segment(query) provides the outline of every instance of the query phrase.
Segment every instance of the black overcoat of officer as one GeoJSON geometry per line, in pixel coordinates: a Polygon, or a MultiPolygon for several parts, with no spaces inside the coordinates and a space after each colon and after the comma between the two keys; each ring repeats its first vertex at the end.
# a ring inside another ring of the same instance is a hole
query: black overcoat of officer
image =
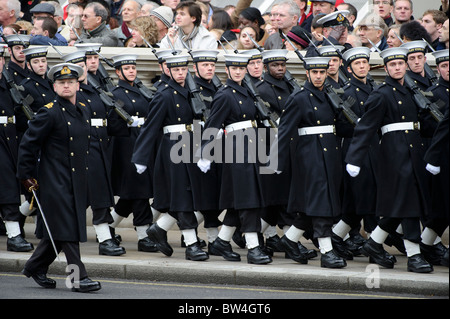
{"type": "MultiPolygon", "coordinates": [[[[135,143],[140,132],[141,126],[135,127],[127,127],[126,122],[121,119],[118,115],[114,113],[110,120],[116,119],[110,128],[116,132],[113,139],[112,176],[112,183],[114,194],[123,199],[132,199],[153,198],[153,188],[150,175],[148,171],[142,174],[138,174],[134,165],[130,160],[132,156],[135,143]]],[[[140,92],[136,86],[132,86],[124,80],[119,80],[117,85],[113,92],[115,100],[120,100],[125,103],[124,110],[132,116],[136,116],[143,125],[146,117],[149,112],[149,102],[140,92]]]]}
{"type": "MultiPolygon", "coordinates": [[[[429,193],[425,168],[426,164],[423,159],[425,149],[419,129],[393,131],[385,134],[380,139],[380,155],[378,163],[377,215],[400,218],[419,217],[428,212],[429,200],[429,193]]],[[[379,129],[385,125],[402,122],[413,122],[418,129],[418,109],[412,97],[412,92],[397,81],[387,76],[384,83],[373,91],[366,103],[367,111],[355,128],[353,139],[346,157],[345,161],[353,165],[361,166],[367,153],[366,152],[374,135],[376,135],[379,129]]]]}
{"type": "Polygon", "coordinates": [[[9,89],[3,75],[0,81],[0,100],[2,101],[0,104],[0,170],[1,174],[0,193],[0,204],[15,204],[20,205],[20,185],[16,177],[18,142],[15,121],[14,104],[9,93],[9,89]]]}
{"type": "Polygon", "coordinates": [[[114,200],[111,182],[111,164],[112,150],[111,139],[108,133],[108,110],[100,98],[96,90],[91,85],[80,82],[80,89],[78,93],[79,101],[85,104],[90,116],[91,129],[88,162],[90,168],[88,177],[89,181],[88,185],[89,191],[88,204],[94,209],[114,206],[114,200]]]}
{"type": "Polygon", "coordinates": [[[239,210],[264,207],[264,200],[262,186],[259,173],[259,164],[256,158],[252,157],[250,154],[257,154],[257,152],[248,152],[253,147],[258,143],[255,126],[246,130],[254,130],[255,134],[254,137],[245,138],[242,130],[237,130],[236,134],[227,131],[227,126],[231,124],[246,121],[252,121],[256,122],[257,113],[254,100],[250,95],[246,87],[242,86],[231,80],[227,79],[226,83],[215,95],[212,103],[210,116],[205,125],[205,131],[209,128],[221,129],[225,126],[225,132],[223,136],[224,142],[219,142],[220,145],[225,145],[223,152],[226,161],[222,164],[221,185],[219,207],[221,209],[233,208],[239,210]],[[240,163],[235,160],[238,153],[243,155],[243,162],[240,163]],[[233,161],[230,156],[227,161],[227,152],[233,152],[233,161]]]}
{"type": "MultiPolygon", "coordinates": [[[[376,133],[372,138],[371,142],[371,146],[367,155],[363,161],[360,174],[354,178],[347,174],[344,175],[343,211],[353,211],[359,214],[370,214],[375,213],[376,201],[376,172],[377,166],[379,137],[376,133]]],[[[355,102],[351,109],[360,119],[366,111],[366,102],[373,88],[369,80],[365,83],[352,76],[349,83],[344,89],[344,93],[341,98],[345,100],[350,96],[354,98],[355,102]]],[[[354,127],[351,123],[347,121],[342,113],[338,116],[342,119],[342,125],[338,125],[338,134],[344,137],[342,144],[342,154],[344,159],[350,145],[354,127]]]]}
{"type": "MultiPolygon", "coordinates": [[[[341,156],[340,140],[334,132],[329,134],[315,134],[299,136],[292,163],[292,173],[288,212],[303,212],[308,216],[327,217],[339,216],[341,209],[341,204],[339,195],[342,178],[342,164],[340,160],[341,156]]],[[[324,92],[314,87],[308,80],[302,89],[295,92],[291,95],[286,103],[285,112],[281,118],[278,136],[279,140],[278,157],[280,171],[284,170],[288,161],[291,138],[300,135],[298,129],[317,126],[335,126],[335,113],[324,92]]]]}
{"type": "Polygon", "coordinates": [[[55,97],[55,93],[53,89],[51,81],[47,77],[43,78],[33,72],[29,72],[29,76],[20,84],[24,87],[24,91],[32,96],[34,100],[30,106],[33,111],[37,112],[39,108],[48,103],[52,101],[55,97]]]}
{"type": "MultiPolygon", "coordinates": [[[[38,196],[54,240],[63,241],[78,241],[82,242],[87,240],[86,227],[87,176],[88,172],[87,157],[89,144],[90,126],[89,115],[85,104],[78,101],[75,106],[63,98],[57,97],[54,101],[40,108],[34,119],[29,123],[29,127],[22,139],[19,149],[18,178],[24,180],[35,177],[39,183],[38,196]],[[36,166],[38,166],[38,177],[33,176],[36,166]],[[39,163],[37,157],[40,153],[39,163]]],[[[48,234],[45,230],[42,221],[37,228],[37,238],[48,238],[48,234]]]]}

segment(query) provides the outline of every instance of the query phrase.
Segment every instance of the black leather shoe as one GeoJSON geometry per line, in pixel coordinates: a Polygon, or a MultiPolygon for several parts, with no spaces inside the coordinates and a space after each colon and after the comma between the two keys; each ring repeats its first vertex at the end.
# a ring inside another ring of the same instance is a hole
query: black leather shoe
{"type": "Polygon", "coordinates": [[[118,245],[114,239],[108,239],[99,244],[99,255],[115,256],[119,256],[126,253],[125,248],[118,246],[118,245]]]}
{"type": "MultiPolygon", "coordinates": [[[[197,237],[197,241],[199,242],[201,248],[203,248],[207,247],[207,245],[205,241],[206,240],[200,239],[202,238],[197,237]]],[[[181,247],[184,248],[186,247],[185,240],[184,242],[184,237],[182,234],[181,239],[181,247]]]]}
{"type": "Polygon", "coordinates": [[[280,244],[280,240],[281,238],[277,235],[267,238],[266,239],[265,243],[266,247],[270,248],[274,252],[284,252],[284,247],[280,244]]]}
{"type": "Polygon", "coordinates": [[[17,235],[17,236],[10,238],[7,239],[7,251],[22,252],[26,252],[30,251],[34,249],[34,246],[30,243],[25,240],[21,235],[17,235]]]}
{"type": "Polygon", "coordinates": [[[272,261],[271,257],[265,254],[264,253],[259,246],[256,247],[248,250],[247,256],[247,260],[249,264],[267,264],[272,262],[272,261]]]}
{"type": "Polygon", "coordinates": [[[394,266],[394,262],[392,259],[388,258],[382,244],[379,244],[372,240],[374,239],[369,238],[365,244],[363,245],[361,250],[362,254],[368,257],[370,257],[369,261],[377,264],[383,267],[388,268],[393,268],[394,266]]]}
{"type": "Polygon", "coordinates": [[[171,246],[169,244],[167,240],[167,232],[161,228],[155,223],[154,223],[146,230],[147,234],[151,241],[153,241],[156,245],[159,251],[166,255],[166,256],[170,256],[173,254],[173,250],[171,246]]]}
{"type": "Polygon", "coordinates": [[[217,237],[213,243],[210,243],[208,247],[208,251],[210,255],[221,256],[226,260],[229,261],[241,261],[241,258],[239,254],[233,251],[230,243],[225,241],[218,237],[217,237]]]}
{"type": "Polygon", "coordinates": [[[79,282],[79,286],[77,287],[72,287],[72,291],[75,292],[89,292],[96,291],[101,289],[101,285],[100,282],[96,281],[92,281],[90,278],[86,277],[86,278],[80,280],[79,282]]]}
{"type": "Polygon", "coordinates": [[[185,258],[187,259],[185,260],[202,261],[209,259],[209,255],[201,249],[201,246],[199,242],[196,242],[186,247],[185,258]]]}
{"type": "Polygon", "coordinates": [[[347,266],[346,260],[338,255],[334,250],[331,250],[324,254],[321,254],[321,267],[326,268],[342,268],[347,266]]]}
{"type": "Polygon", "coordinates": [[[284,236],[280,239],[280,243],[284,249],[286,256],[293,260],[302,264],[307,264],[308,260],[308,259],[305,255],[300,252],[299,248],[298,243],[294,242],[290,240],[285,236],[284,236]]]}
{"type": "Polygon", "coordinates": [[[411,272],[422,273],[429,273],[433,271],[433,266],[425,260],[425,259],[422,254],[417,254],[410,257],[408,257],[407,270],[411,272]]]}
{"type": "Polygon", "coordinates": [[[338,255],[339,256],[347,260],[353,260],[353,254],[349,251],[348,251],[343,239],[337,235],[333,233],[331,237],[333,249],[338,255]]]}
{"type": "Polygon", "coordinates": [[[29,272],[25,269],[24,268],[22,272],[27,278],[32,277],[36,283],[42,287],[46,288],[50,288],[52,289],[56,288],[56,281],[52,279],[47,277],[46,274],[33,274],[29,272]]]}
{"type": "Polygon", "coordinates": [[[441,261],[441,265],[448,267],[449,267],[449,250],[448,247],[441,261]]]}
{"type": "Polygon", "coordinates": [[[444,255],[440,253],[446,253],[441,250],[435,245],[432,246],[421,243],[420,244],[420,249],[423,256],[427,261],[433,265],[441,265],[441,260],[443,256],[444,255]]]}
{"type": "Polygon", "coordinates": [[[242,233],[238,230],[236,230],[233,235],[232,238],[232,239],[238,247],[242,248],[243,249],[245,248],[246,244],[245,238],[242,233]]]}
{"type": "Polygon", "coordinates": [[[362,254],[361,251],[362,246],[365,242],[365,241],[361,244],[359,244],[359,241],[355,241],[351,238],[346,239],[344,242],[346,248],[354,257],[363,255],[362,254]]]}
{"type": "Polygon", "coordinates": [[[139,240],[138,243],[138,251],[149,252],[156,252],[158,251],[158,247],[157,246],[149,237],[145,237],[145,238],[139,240]]]}
{"type": "Polygon", "coordinates": [[[121,241],[122,243],[122,239],[121,235],[115,233],[115,228],[111,227],[109,227],[112,238],[116,241],[117,245],[120,245],[121,241]]]}
{"type": "Polygon", "coordinates": [[[313,249],[309,249],[307,248],[299,242],[298,245],[301,254],[302,254],[306,256],[308,260],[314,258],[318,256],[317,251],[313,249]]]}
{"type": "Polygon", "coordinates": [[[351,234],[349,239],[357,246],[361,246],[367,241],[359,232],[358,234],[352,235],[351,234]]]}
{"type": "Polygon", "coordinates": [[[390,247],[394,246],[395,248],[403,254],[406,254],[406,248],[405,250],[403,239],[401,235],[395,232],[396,233],[391,234],[391,232],[386,239],[384,243],[385,244],[390,247]]]}

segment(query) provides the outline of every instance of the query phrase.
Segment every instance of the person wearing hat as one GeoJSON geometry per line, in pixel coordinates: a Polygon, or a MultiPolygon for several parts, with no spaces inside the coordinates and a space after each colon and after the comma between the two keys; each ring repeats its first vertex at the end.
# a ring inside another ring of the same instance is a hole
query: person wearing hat
{"type": "Polygon", "coordinates": [[[263,190],[259,172],[259,164],[255,159],[254,149],[259,138],[250,136],[257,133],[257,112],[254,101],[243,83],[250,55],[238,54],[225,54],[225,65],[228,78],[223,88],[217,92],[213,100],[211,114],[205,124],[205,131],[211,130],[217,134],[210,139],[203,141],[201,158],[197,164],[202,172],[209,174],[212,162],[217,162],[221,158],[215,158],[217,154],[211,154],[211,147],[220,147],[225,145],[225,149],[222,153],[226,161],[221,164],[222,169],[219,208],[227,210],[223,223],[217,238],[213,245],[215,249],[215,254],[220,253],[226,260],[235,261],[240,260],[240,256],[233,251],[230,242],[238,226],[239,232],[244,234],[247,247],[247,261],[251,264],[266,264],[272,262],[271,258],[261,249],[258,236],[261,231],[261,216],[264,205],[263,190]],[[225,133],[222,138],[220,130],[223,126],[225,133]],[[238,154],[242,159],[238,162],[238,154]],[[244,138],[249,134],[249,139],[244,138]],[[236,158],[232,155],[236,153],[236,158]]]}
{"type": "Polygon", "coordinates": [[[403,47],[385,49],[380,55],[384,63],[387,75],[384,83],[371,93],[366,103],[366,112],[355,127],[352,140],[345,158],[347,172],[353,177],[358,176],[374,136],[381,130],[382,137],[379,147],[380,154],[378,158],[379,164],[384,169],[376,171],[377,190],[376,215],[380,217],[378,225],[362,248],[362,254],[371,257],[372,261],[386,268],[394,268],[394,261],[386,257],[383,245],[389,233],[393,232],[402,224],[404,245],[408,259],[407,267],[408,271],[427,273],[433,271],[433,267],[424,258],[420,250],[420,218],[425,217],[430,211],[430,197],[424,159],[425,147],[421,136],[418,112],[418,107],[413,100],[413,94],[404,84],[404,78],[406,74],[408,49],[403,47]]]}
{"type": "Polygon", "coordinates": [[[23,270],[23,274],[28,277],[32,277],[39,285],[45,288],[56,288],[56,281],[47,277],[48,268],[56,257],[53,242],[57,253],[63,250],[69,266],[76,267],[76,271],[79,275],[72,284],[72,291],[85,292],[100,290],[102,284],[89,278],[84,264],[81,260],[79,243],[87,241],[86,212],[87,176],[88,172],[87,161],[87,153],[89,149],[89,138],[90,132],[89,115],[85,105],[77,100],[77,91],[79,87],[78,77],[83,74],[83,70],[80,66],[68,63],[62,63],[54,66],[48,72],[49,79],[53,81],[56,94],[55,100],[40,108],[34,119],[30,121],[28,129],[25,133],[20,144],[17,168],[17,176],[28,191],[36,190],[42,209],[41,214],[38,214],[36,234],[40,241],[33,254],[26,263],[23,270]],[[44,216],[52,237],[50,237],[48,231],[43,222],[44,216]],[[40,166],[36,177],[35,173],[37,165],[40,166]]]}
{"type": "MultiPolygon", "coordinates": [[[[156,56],[158,60],[159,67],[161,71],[161,75],[155,77],[151,82],[155,81],[154,82],[153,86],[157,88],[159,90],[160,88],[164,88],[170,79],[170,73],[168,67],[167,69],[166,61],[166,57],[168,57],[174,55],[173,50],[169,49],[165,50],[160,50],[155,53],[156,56]]],[[[181,50],[178,50],[177,54],[181,53],[181,50]]]]}
{"type": "Polygon", "coordinates": [[[38,17],[33,20],[33,27],[31,30],[31,34],[32,36],[30,40],[30,45],[49,45],[49,44],[57,46],[68,46],[67,40],[63,37],[61,35],[57,36],[58,32],[57,31],[57,23],[53,18],[49,17],[38,17]]]}
{"type": "MultiPolygon", "coordinates": [[[[335,11],[320,18],[317,22],[323,26],[323,37],[327,38],[331,42],[335,45],[340,45],[345,47],[345,50],[351,48],[351,45],[347,42],[349,22],[346,16],[350,12],[346,10],[340,11],[335,11]]],[[[316,42],[316,46],[320,46],[321,44],[325,45],[329,44],[327,40],[316,42]]]]}
{"type": "Polygon", "coordinates": [[[253,49],[245,52],[248,55],[250,55],[249,61],[247,67],[247,73],[251,80],[255,85],[261,81],[263,75],[264,69],[262,60],[262,56],[261,52],[257,49],[253,49]]]}
{"type": "MultiPolygon", "coordinates": [[[[426,260],[435,265],[440,265],[444,254],[447,250],[447,267],[448,265],[448,248],[443,247],[440,238],[445,230],[448,226],[448,195],[448,180],[445,175],[448,177],[448,148],[441,146],[441,150],[437,149],[428,150],[433,147],[433,141],[439,139],[440,131],[443,128],[437,129],[444,124],[439,124],[428,114],[425,119],[430,127],[429,129],[434,132],[433,138],[427,141],[429,146],[425,157],[427,164],[426,169],[432,174],[431,181],[432,205],[431,213],[427,217],[423,225],[424,229],[422,233],[421,250],[426,260]]],[[[440,111],[448,116],[449,72],[449,50],[440,50],[432,53],[435,58],[437,70],[440,76],[437,84],[434,85],[427,90],[434,95],[429,99],[434,102],[444,102],[440,111]]]]}
{"type": "Polygon", "coordinates": [[[338,89],[342,88],[346,85],[343,80],[340,76],[341,69],[345,75],[345,70],[342,70],[341,67],[343,62],[340,54],[338,53],[345,50],[344,46],[338,45],[333,46],[329,45],[324,45],[318,48],[318,55],[325,57],[329,57],[330,59],[329,67],[327,71],[327,80],[333,88],[338,89]]]}
{"type": "MultiPolygon", "coordinates": [[[[56,43],[52,43],[55,45],[67,45],[67,39],[60,33],[60,29],[62,18],[62,11],[61,7],[58,2],[54,4],[50,2],[41,2],[35,6],[29,11],[32,15],[33,26],[37,20],[46,20],[42,18],[47,18],[51,19],[55,22],[56,30],[51,32],[52,36],[49,37],[56,43]],[[56,10],[57,6],[59,10],[57,15],[56,10]]],[[[45,45],[45,43],[34,43],[36,44],[45,45]]],[[[42,23],[39,23],[39,24],[42,29],[42,23]]],[[[46,25],[50,24],[46,21],[46,25]]]]}
{"type": "Polygon", "coordinates": [[[112,151],[108,127],[108,110],[100,98],[96,90],[88,82],[85,50],[79,50],[72,53],[67,54],[61,57],[67,63],[73,63],[83,68],[83,75],[80,75],[78,79],[80,86],[78,93],[78,97],[79,101],[86,105],[90,118],[90,126],[91,130],[89,142],[88,165],[90,170],[88,176],[88,201],[87,206],[91,207],[93,217],[92,222],[99,244],[99,255],[119,256],[125,253],[125,249],[119,246],[113,238],[108,224],[114,222],[110,212],[110,207],[114,207],[114,198],[111,185],[111,163],[112,151]]]}
{"type": "Polygon", "coordinates": [[[427,43],[422,40],[414,40],[416,41],[406,42],[400,46],[408,49],[407,60],[408,69],[407,74],[418,86],[422,91],[428,90],[432,85],[431,80],[425,75],[426,53],[427,43]]]}
{"type": "Polygon", "coordinates": [[[257,35],[255,39],[260,46],[264,46],[265,40],[268,38],[269,34],[264,31],[263,25],[265,25],[265,21],[260,12],[258,8],[252,7],[248,7],[241,12],[239,16],[238,22],[239,26],[238,28],[242,30],[245,26],[250,26],[257,30],[257,35]]]}
{"type": "Polygon", "coordinates": [[[115,100],[124,101],[123,109],[134,119],[133,123],[127,124],[116,112],[112,113],[108,119],[108,128],[115,131],[112,140],[112,146],[114,150],[112,155],[111,182],[114,194],[118,199],[111,213],[114,220],[109,226],[116,228],[123,219],[133,213],[133,224],[136,230],[138,239],[138,250],[149,252],[157,252],[155,244],[148,238],[146,231],[153,221],[149,200],[153,195],[153,186],[150,173],[138,174],[131,160],[135,144],[149,112],[150,101],[145,98],[134,83],[137,76],[136,61],[138,56],[134,55],[123,54],[112,57],[113,63],[118,80],[117,86],[112,91],[115,100]]]}
{"type": "Polygon", "coordinates": [[[26,64],[26,58],[23,50],[29,46],[30,35],[8,35],[5,40],[8,45],[8,49],[10,57],[10,61],[9,61],[6,69],[11,75],[14,81],[18,85],[20,85],[24,79],[28,77],[30,72],[26,64]]]}
{"type": "Polygon", "coordinates": [[[292,47],[289,41],[286,41],[285,44],[286,49],[290,51],[295,51],[296,49],[301,50],[302,50],[306,49],[309,45],[309,41],[305,34],[310,38],[311,38],[311,36],[310,32],[299,26],[294,26],[286,35],[291,41],[295,46],[296,47],[292,47]]]}
{"type": "Polygon", "coordinates": [[[3,55],[7,47],[5,44],[0,44],[0,97],[2,102],[0,106],[0,170],[2,173],[2,183],[0,183],[0,223],[5,225],[8,238],[7,241],[7,251],[30,251],[34,249],[33,245],[25,240],[22,234],[20,228],[24,218],[20,213],[19,208],[21,201],[20,197],[21,193],[20,185],[19,181],[16,177],[18,141],[18,131],[16,127],[16,119],[13,100],[10,94],[10,91],[3,74],[5,60],[3,55]]]}
{"type": "Polygon", "coordinates": [[[160,7],[153,9],[150,13],[150,17],[152,17],[156,23],[156,24],[158,28],[158,43],[165,37],[167,33],[169,28],[172,27],[173,19],[174,14],[172,9],[166,6],[160,6],[160,7]]]}
{"type": "Polygon", "coordinates": [[[309,15],[303,22],[303,23],[299,25],[306,30],[310,32],[312,31],[311,28],[313,20],[316,16],[322,14],[327,15],[335,11],[336,9],[336,0],[310,0],[311,4],[311,8],[312,14],[309,15]]]}
{"type": "MultiPolygon", "coordinates": [[[[186,260],[203,261],[208,259],[209,255],[202,250],[196,234],[198,223],[194,211],[202,205],[200,193],[202,189],[196,173],[197,167],[192,161],[194,146],[193,134],[200,129],[200,125],[194,124],[195,116],[189,101],[191,95],[185,85],[188,68],[188,55],[181,54],[166,57],[166,64],[172,77],[164,88],[157,91],[151,103],[147,121],[141,133],[136,141],[131,161],[136,166],[137,174],[145,174],[150,169],[154,170],[153,177],[154,196],[152,205],[156,210],[163,212],[159,218],[147,231],[148,236],[156,243],[158,250],[167,256],[172,256],[173,250],[167,240],[167,232],[177,222],[186,246],[185,255],[186,260]]],[[[216,203],[212,203],[211,209],[215,208],[216,203]]]]}
{"type": "MultiPolygon", "coordinates": [[[[375,218],[377,185],[375,180],[378,157],[378,147],[379,139],[374,135],[371,143],[371,147],[361,167],[361,172],[357,178],[352,178],[346,173],[343,178],[342,216],[339,222],[334,226],[332,238],[333,242],[333,246],[338,254],[342,257],[349,259],[360,254],[361,241],[358,235],[361,229],[361,220],[364,220],[364,229],[367,233],[371,233],[377,225],[377,221],[375,218]],[[350,238],[343,241],[350,234],[350,238]]],[[[344,62],[351,77],[348,85],[344,87],[344,93],[341,98],[344,100],[351,96],[357,101],[353,104],[352,109],[360,119],[366,111],[366,102],[370,94],[374,88],[371,83],[367,78],[370,68],[369,60],[370,58],[370,49],[367,47],[359,47],[348,50],[343,54],[344,62]]],[[[353,133],[354,126],[344,119],[344,115],[340,114],[343,124],[339,126],[338,134],[343,136],[342,149],[344,159],[350,144],[353,133]]]]}
{"type": "MultiPolygon", "coordinates": [[[[288,50],[284,49],[275,49],[262,52],[262,59],[265,70],[263,80],[256,84],[257,90],[263,101],[269,104],[270,111],[276,114],[280,117],[284,111],[286,101],[295,89],[285,77],[288,50]]],[[[278,245],[279,237],[276,233],[276,228],[277,224],[286,225],[286,209],[288,201],[290,180],[290,175],[286,171],[281,174],[266,174],[261,176],[263,183],[265,194],[265,208],[262,218],[262,232],[266,237],[266,245],[276,251],[280,251],[278,245]],[[268,232],[269,227],[272,227],[268,232]]],[[[270,144],[269,133],[267,131],[267,144],[270,144]]]]}
{"type": "Polygon", "coordinates": [[[293,157],[292,162],[290,192],[287,211],[296,215],[291,226],[284,234],[280,241],[283,246],[288,257],[303,264],[307,264],[307,257],[298,247],[299,240],[309,228],[313,228],[313,238],[317,240],[321,255],[321,267],[334,268],[341,268],[346,266],[346,261],[338,255],[333,248],[331,237],[332,233],[332,226],[336,218],[340,216],[341,210],[340,192],[342,179],[342,169],[340,139],[335,133],[336,115],[323,90],[325,84],[330,57],[311,57],[304,59],[304,65],[308,79],[302,89],[294,92],[286,102],[284,112],[281,117],[278,129],[278,142],[272,146],[270,157],[272,161],[278,156],[278,166],[277,173],[286,171],[289,167],[289,157],[293,157]],[[294,155],[290,152],[292,139],[298,136],[297,144],[293,149],[294,155]]]}
{"type": "Polygon", "coordinates": [[[34,100],[30,106],[33,112],[37,112],[42,107],[53,100],[55,98],[55,94],[52,83],[47,76],[47,56],[48,46],[34,46],[23,51],[26,57],[27,66],[30,71],[29,75],[21,84],[24,88],[26,92],[32,96],[34,100]]]}

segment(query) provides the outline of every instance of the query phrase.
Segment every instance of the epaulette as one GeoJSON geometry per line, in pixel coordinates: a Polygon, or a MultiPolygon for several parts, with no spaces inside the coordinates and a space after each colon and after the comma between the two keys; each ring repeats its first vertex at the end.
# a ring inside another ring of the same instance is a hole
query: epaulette
{"type": "Polygon", "coordinates": [[[79,103],[80,105],[84,107],[86,106],[84,103],[80,102],[79,103]]]}
{"type": "Polygon", "coordinates": [[[53,106],[53,102],[51,102],[43,106],[49,109],[51,109],[53,106]]]}

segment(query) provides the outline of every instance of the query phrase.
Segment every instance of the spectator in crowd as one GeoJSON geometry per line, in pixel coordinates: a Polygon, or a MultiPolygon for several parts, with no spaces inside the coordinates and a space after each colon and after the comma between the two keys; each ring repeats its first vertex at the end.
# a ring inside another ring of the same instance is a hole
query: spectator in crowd
{"type": "MultiPolygon", "coordinates": [[[[33,7],[30,11],[32,15],[33,24],[36,19],[40,17],[48,17],[54,20],[55,20],[57,29],[55,34],[54,37],[59,41],[62,43],[67,42],[66,38],[58,32],[58,24],[59,18],[55,16],[55,5],[52,4],[44,1],[33,7]]],[[[62,10],[61,13],[59,14],[62,14],[62,10]]]]}
{"type": "Polygon", "coordinates": [[[41,0],[40,4],[41,3],[47,3],[53,6],[55,10],[54,11],[53,18],[56,22],[58,28],[56,37],[57,36],[61,41],[62,39],[60,38],[64,38],[67,42],[70,38],[70,27],[67,27],[69,26],[63,24],[63,17],[64,13],[62,8],[60,4],[57,0],[51,0],[43,1],[41,0]]]}
{"type": "Polygon", "coordinates": [[[81,17],[83,13],[83,6],[77,3],[70,3],[66,8],[67,18],[66,16],[65,23],[68,27],[69,25],[70,31],[69,38],[68,42],[77,40],[77,37],[74,32],[76,32],[78,36],[80,35],[82,30],[82,26],[81,17]]]}
{"type": "Polygon", "coordinates": [[[33,24],[31,22],[24,20],[18,20],[20,21],[16,21],[16,23],[20,28],[18,32],[18,33],[29,34],[27,35],[31,34],[31,29],[33,28],[33,24]]]}
{"type": "Polygon", "coordinates": [[[413,5],[412,0],[396,0],[394,4],[393,15],[394,13],[395,23],[398,24],[403,24],[410,21],[414,20],[414,17],[412,16],[413,12],[413,5]]]}
{"type": "Polygon", "coordinates": [[[313,4],[312,10],[312,14],[309,15],[309,16],[301,25],[304,29],[309,30],[311,27],[312,21],[314,17],[321,13],[326,15],[331,13],[336,10],[335,6],[336,0],[311,0],[312,6],[313,4]]]}
{"type": "MultiPolygon", "coordinates": [[[[20,26],[16,23],[8,25],[7,25],[3,27],[3,35],[6,36],[15,34],[20,32],[20,26]]],[[[3,42],[3,39],[2,40],[3,42]]]]}
{"type": "Polygon", "coordinates": [[[207,12],[206,18],[207,16],[207,20],[208,24],[213,14],[218,8],[211,5],[211,0],[199,0],[195,1],[198,2],[202,3],[206,8],[207,12]]]}
{"type": "Polygon", "coordinates": [[[301,27],[299,26],[294,26],[287,34],[286,36],[290,39],[290,42],[286,41],[285,44],[287,50],[293,51],[297,49],[302,50],[306,49],[309,45],[309,41],[306,35],[311,39],[311,34],[301,27]],[[294,44],[295,47],[292,47],[290,43],[294,44]]]}
{"type": "Polygon", "coordinates": [[[387,27],[384,21],[378,14],[374,13],[369,13],[359,24],[359,36],[363,46],[369,47],[371,50],[371,52],[376,52],[377,48],[381,51],[388,48],[387,41],[384,35],[387,33],[387,27]],[[373,47],[371,43],[372,43],[377,47],[373,47]]]}
{"type": "Polygon", "coordinates": [[[231,18],[228,13],[224,10],[216,9],[210,18],[208,26],[208,30],[215,35],[217,40],[220,41],[224,45],[226,45],[226,41],[222,41],[220,40],[222,36],[229,42],[236,42],[237,40],[236,34],[232,30],[232,23],[231,18]]]}
{"type": "Polygon", "coordinates": [[[32,37],[30,39],[30,45],[47,45],[51,44],[57,46],[67,46],[68,44],[65,38],[61,37],[57,38],[56,36],[57,32],[57,25],[56,21],[52,18],[48,17],[38,17],[34,19],[34,23],[31,32],[32,37]]]}
{"type": "Polygon", "coordinates": [[[439,47],[440,42],[439,41],[439,29],[441,29],[443,24],[447,18],[444,12],[437,10],[428,10],[424,12],[421,21],[421,25],[425,28],[431,39],[431,46],[436,50],[443,49],[443,46],[439,47]]]}
{"type": "Polygon", "coordinates": [[[150,18],[151,16],[154,20],[157,26],[158,30],[158,42],[159,42],[165,37],[167,33],[169,28],[172,26],[174,15],[172,9],[166,6],[160,6],[160,7],[153,9],[150,13],[150,18]]]}
{"type": "Polygon", "coordinates": [[[316,41],[323,41],[323,26],[320,22],[319,24],[318,22],[321,18],[325,16],[325,14],[321,14],[323,13],[316,15],[313,19],[311,23],[311,35],[313,36],[316,41]]]}
{"type": "Polygon", "coordinates": [[[131,24],[133,20],[137,18],[141,9],[141,5],[138,1],[134,0],[126,0],[123,5],[121,13],[122,19],[122,23],[120,27],[115,29],[118,39],[124,44],[130,39],[132,35],[131,24]]]}
{"type": "Polygon", "coordinates": [[[143,4],[142,5],[141,9],[139,13],[139,16],[150,16],[151,11],[159,7],[159,4],[155,3],[157,2],[150,1],[148,1],[143,4]]]}
{"type": "Polygon", "coordinates": [[[81,40],[73,41],[70,42],[69,45],[73,45],[75,43],[85,42],[86,43],[100,43],[104,46],[114,47],[121,46],[122,44],[114,31],[109,29],[106,25],[108,17],[108,9],[98,2],[92,2],[87,5],[83,11],[82,20],[83,30],[80,36],[81,40]]]}
{"type": "Polygon", "coordinates": [[[147,16],[138,17],[131,22],[130,26],[132,30],[131,37],[126,44],[127,47],[147,47],[147,45],[142,38],[144,38],[150,45],[155,46],[158,41],[158,29],[155,22],[151,17],[147,16]]]}
{"type": "Polygon", "coordinates": [[[373,6],[374,12],[378,14],[384,21],[388,27],[395,23],[394,22],[393,19],[391,15],[393,11],[393,0],[373,0],[373,6]]]}
{"type": "Polygon", "coordinates": [[[348,28],[349,32],[352,32],[354,29],[354,23],[357,18],[357,9],[352,4],[348,3],[341,3],[336,7],[338,11],[346,10],[349,11],[349,15],[348,13],[346,17],[347,18],[350,24],[348,28]]]}
{"type": "Polygon", "coordinates": [[[248,35],[249,35],[254,39],[256,39],[257,35],[257,31],[254,27],[250,26],[246,26],[240,30],[240,33],[238,39],[238,44],[237,49],[240,50],[248,50],[253,49],[255,48],[255,44],[253,43],[248,35]]]}
{"type": "Polygon", "coordinates": [[[441,0],[441,5],[439,9],[441,11],[445,13],[448,18],[450,16],[449,9],[450,8],[449,4],[449,0],[441,0]]]}
{"type": "Polygon", "coordinates": [[[416,40],[420,40],[424,39],[428,42],[430,43],[431,42],[430,37],[425,28],[418,21],[414,20],[409,22],[408,22],[401,25],[400,30],[400,38],[404,41],[402,42],[407,42],[416,40]]]}
{"type": "Polygon", "coordinates": [[[217,49],[218,44],[216,38],[205,28],[201,24],[202,12],[198,4],[192,1],[183,1],[176,7],[175,25],[176,27],[169,28],[167,35],[161,40],[160,48],[170,49],[173,45],[175,49],[183,50],[187,47],[193,50],[198,49],[217,49]]]}
{"type": "Polygon", "coordinates": [[[294,0],[298,6],[300,10],[300,16],[298,21],[298,25],[300,25],[306,20],[307,16],[306,17],[306,12],[308,5],[308,0],[294,0]]]}
{"type": "Polygon", "coordinates": [[[388,29],[387,43],[389,48],[395,47],[399,47],[402,43],[399,38],[400,30],[401,25],[396,24],[392,24],[388,29]]]}
{"type": "Polygon", "coordinates": [[[175,11],[176,9],[176,8],[180,2],[180,0],[162,0],[160,1],[162,5],[170,7],[171,9],[175,11]]]}
{"type": "MultiPolygon", "coordinates": [[[[297,24],[300,14],[300,10],[296,3],[292,1],[288,0],[279,3],[277,10],[278,14],[276,21],[278,30],[286,34],[297,24]]],[[[279,33],[276,33],[269,36],[265,42],[263,47],[267,50],[274,49],[281,49],[283,46],[283,42],[281,37],[279,33]]]]}
{"type": "Polygon", "coordinates": [[[19,19],[21,11],[21,5],[19,1],[20,0],[0,0],[0,32],[3,32],[3,27],[14,23],[19,19]]]}
{"type": "Polygon", "coordinates": [[[439,31],[439,40],[445,47],[445,49],[449,49],[449,19],[447,19],[444,23],[442,28],[439,31]]]}
{"type": "Polygon", "coordinates": [[[278,31],[278,25],[276,21],[276,18],[277,20],[279,14],[278,11],[278,4],[274,4],[271,9],[269,16],[269,20],[271,25],[274,30],[274,33],[278,31]]]}
{"type": "Polygon", "coordinates": [[[236,8],[236,6],[232,5],[227,5],[223,8],[230,16],[231,17],[236,8]]]}
{"type": "Polygon", "coordinates": [[[265,21],[263,18],[259,9],[253,7],[249,7],[244,9],[239,16],[239,20],[238,21],[239,25],[239,29],[248,26],[252,26],[257,32],[256,38],[254,38],[260,46],[263,46],[265,41],[268,37],[268,34],[264,31],[264,27],[265,21]]]}

